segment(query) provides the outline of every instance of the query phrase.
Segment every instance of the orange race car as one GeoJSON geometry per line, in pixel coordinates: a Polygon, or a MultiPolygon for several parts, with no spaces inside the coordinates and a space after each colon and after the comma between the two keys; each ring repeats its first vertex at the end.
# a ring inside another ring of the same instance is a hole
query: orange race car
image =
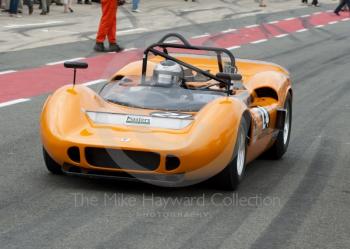
{"type": "MultiPolygon", "coordinates": [[[[218,187],[232,190],[236,188],[243,177],[246,165],[263,153],[275,159],[281,158],[286,151],[289,143],[292,118],[292,90],[288,71],[275,64],[258,61],[236,60],[230,51],[220,48],[193,46],[179,34],[169,34],[145,50],[143,60],[130,63],[114,75],[98,93],[82,85],[65,86],[59,89],[48,98],[43,108],[41,119],[41,133],[45,163],[49,171],[55,174],[61,174],[139,180],[164,186],[185,186],[212,178],[218,187]],[[166,39],[175,37],[180,41],[167,44],[166,39]]],[[[87,64],[79,62],[69,62],[64,65],[70,68],[86,68],[87,64]]]]}

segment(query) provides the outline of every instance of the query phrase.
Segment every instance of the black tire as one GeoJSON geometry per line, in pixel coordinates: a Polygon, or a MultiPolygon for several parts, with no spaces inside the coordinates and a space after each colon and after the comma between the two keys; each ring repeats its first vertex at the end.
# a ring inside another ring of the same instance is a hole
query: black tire
{"type": "Polygon", "coordinates": [[[215,185],[221,189],[231,191],[236,190],[240,183],[243,178],[245,170],[246,162],[247,140],[247,124],[244,118],[242,119],[237,136],[237,138],[233,155],[233,159],[231,161],[226,167],[226,168],[217,175],[214,178],[215,185]],[[243,149],[245,155],[239,155],[239,151],[243,149]],[[243,148],[239,146],[244,146],[243,148]]]}
{"type": "Polygon", "coordinates": [[[53,160],[44,148],[43,149],[43,155],[46,166],[49,172],[53,173],[51,174],[59,175],[63,174],[61,166],[53,160]]]}
{"type": "MultiPolygon", "coordinates": [[[[292,98],[289,92],[288,94],[285,101],[284,107],[287,111],[286,119],[288,118],[288,129],[288,135],[287,133],[286,138],[285,140],[285,136],[286,130],[284,129],[279,131],[279,133],[275,142],[271,148],[267,151],[266,155],[271,159],[277,160],[281,158],[286,152],[287,151],[290,139],[292,123],[292,98]]],[[[286,128],[286,123],[285,126],[286,128]]]]}

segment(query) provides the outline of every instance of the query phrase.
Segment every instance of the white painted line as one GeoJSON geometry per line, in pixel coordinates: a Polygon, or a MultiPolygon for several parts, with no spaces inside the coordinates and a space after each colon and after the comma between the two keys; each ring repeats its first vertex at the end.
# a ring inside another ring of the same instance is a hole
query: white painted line
{"type": "Polygon", "coordinates": [[[0,103],[0,108],[13,105],[16,104],[25,102],[30,101],[30,99],[20,98],[22,99],[18,99],[6,102],[0,103]]]}
{"type": "Polygon", "coordinates": [[[289,21],[290,20],[294,20],[296,18],[294,17],[289,17],[291,18],[287,18],[283,20],[289,21]]]}
{"type": "Polygon", "coordinates": [[[38,31],[44,32],[48,33],[46,32],[54,33],[52,32],[58,33],[73,34],[77,34],[80,32],[69,31],[65,30],[61,30],[47,29],[41,29],[38,31]]]}
{"type": "MultiPolygon", "coordinates": [[[[128,48],[126,49],[125,49],[121,51],[122,53],[127,52],[133,51],[138,49],[136,48],[128,48]]],[[[115,54],[118,52],[113,51],[112,52],[108,52],[108,54],[115,54]]]]}
{"type": "Polygon", "coordinates": [[[241,46],[234,46],[227,48],[227,50],[233,50],[241,48],[241,46]]]}
{"type": "Polygon", "coordinates": [[[35,23],[19,24],[11,25],[7,25],[3,27],[6,28],[15,28],[28,27],[41,26],[45,26],[49,25],[58,24],[64,23],[64,21],[47,21],[49,22],[35,23]]]}
{"type": "MultiPolygon", "coordinates": [[[[128,48],[126,49],[125,49],[121,52],[126,52],[130,51],[137,50],[137,48],[128,48]]],[[[114,53],[115,53],[115,52],[114,51],[114,53]]]]}
{"type": "Polygon", "coordinates": [[[260,26],[256,24],[252,25],[245,26],[245,28],[252,28],[260,26]]]}
{"type": "Polygon", "coordinates": [[[275,38],[282,38],[288,36],[290,34],[283,34],[275,36],[275,38]]]}
{"type": "Polygon", "coordinates": [[[262,43],[267,41],[267,39],[263,39],[259,40],[251,42],[251,44],[255,44],[262,43]]]}
{"type": "Polygon", "coordinates": [[[137,28],[135,29],[124,30],[118,31],[117,32],[118,35],[122,35],[127,34],[141,32],[146,31],[149,29],[141,28],[137,28]]]}
{"type": "Polygon", "coordinates": [[[309,17],[311,15],[307,14],[305,15],[299,16],[302,18],[309,17]]]}
{"type": "Polygon", "coordinates": [[[345,18],[340,21],[349,21],[350,19],[350,18],[345,18]]]}
{"type": "Polygon", "coordinates": [[[82,85],[87,86],[89,86],[97,84],[104,82],[106,82],[106,79],[100,79],[96,80],[83,83],[82,85]]]}
{"type": "Polygon", "coordinates": [[[206,33],[205,34],[194,36],[191,38],[194,39],[202,38],[210,36],[210,34],[206,33]]]}
{"type": "Polygon", "coordinates": [[[280,21],[272,21],[268,22],[268,24],[275,24],[279,22],[280,21]]]}
{"type": "Polygon", "coordinates": [[[323,13],[321,12],[317,12],[313,13],[313,15],[317,15],[323,13]]]}
{"type": "Polygon", "coordinates": [[[322,28],[326,25],[318,25],[316,26],[314,27],[316,28],[322,28]]]}
{"type": "Polygon", "coordinates": [[[228,29],[221,32],[222,33],[229,33],[237,31],[237,29],[228,29]]]}
{"type": "Polygon", "coordinates": [[[301,29],[299,30],[298,30],[295,32],[299,33],[307,31],[309,29],[301,29]]]}
{"type": "Polygon", "coordinates": [[[6,70],[8,71],[4,71],[0,72],[0,75],[8,74],[16,72],[15,70],[6,70]]]}
{"type": "Polygon", "coordinates": [[[55,65],[63,64],[65,62],[69,62],[83,60],[87,58],[83,57],[77,57],[79,58],[74,58],[60,61],[48,63],[46,65],[50,66],[55,65]]]}
{"type": "Polygon", "coordinates": [[[331,22],[327,23],[330,25],[338,23],[338,21],[333,21],[331,22]]]}

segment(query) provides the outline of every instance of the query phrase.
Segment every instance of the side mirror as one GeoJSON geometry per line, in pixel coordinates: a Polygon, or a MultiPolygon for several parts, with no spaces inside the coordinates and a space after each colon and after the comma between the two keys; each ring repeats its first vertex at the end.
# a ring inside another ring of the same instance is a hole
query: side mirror
{"type": "Polygon", "coordinates": [[[66,68],[70,68],[74,69],[74,74],[73,83],[73,87],[76,83],[76,70],[79,69],[84,69],[88,68],[88,64],[84,62],[74,61],[66,61],[68,62],[64,62],[64,67],[66,68]]]}
{"type": "Polygon", "coordinates": [[[68,62],[64,62],[64,67],[67,68],[80,69],[84,69],[88,68],[88,64],[84,62],[72,61],[66,61],[68,62]]]}
{"type": "Polygon", "coordinates": [[[230,73],[226,73],[220,72],[216,74],[216,78],[217,77],[224,80],[229,80],[238,81],[242,80],[242,75],[240,74],[230,73]]]}

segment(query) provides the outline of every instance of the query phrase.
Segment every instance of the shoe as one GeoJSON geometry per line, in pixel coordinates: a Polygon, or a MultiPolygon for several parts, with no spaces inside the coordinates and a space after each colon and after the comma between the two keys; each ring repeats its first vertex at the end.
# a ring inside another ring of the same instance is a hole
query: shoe
{"type": "Polygon", "coordinates": [[[56,2],[56,6],[63,6],[63,4],[59,2],[56,2]]]}
{"type": "Polygon", "coordinates": [[[45,11],[43,11],[39,14],[42,15],[47,15],[47,12],[45,11]]]}
{"type": "Polygon", "coordinates": [[[106,52],[105,48],[103,43],[96,42],[95,47],[94,45],[94,50],[97,52],[106,52]]]}
{"type": "Polygon", "coordinates": [[[133,9],[132,12],[138,13],[142,12],[138,9],[133,9]]]}
{"type": "Polygon", "coordinates": [[[69,11],[72,13],[75,11],[73,9],[69,7],[69,11]]]}
{"type": "Polygon", "coordinates": [[[338,16],[340,16],[339,12],[334,11],[334,15],[335,14],[338,16]]]}
{"type": "Polygon", "coordinates": [[[108,52],[120,52],[125,48],[120,47],[117,43],[110,43],[109,47],[108,52]]]}

